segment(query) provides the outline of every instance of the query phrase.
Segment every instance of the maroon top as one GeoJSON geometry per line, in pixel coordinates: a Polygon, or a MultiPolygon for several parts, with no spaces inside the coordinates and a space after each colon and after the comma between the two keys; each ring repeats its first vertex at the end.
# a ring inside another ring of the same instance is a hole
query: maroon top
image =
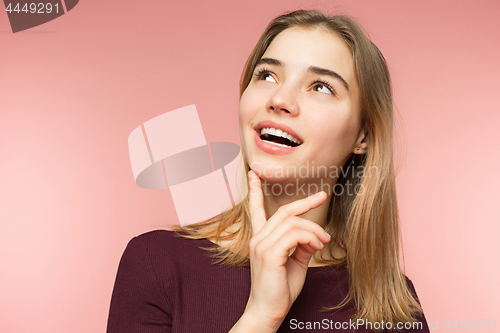
{"type": "MultiPolygon", "coordinates": [[[[211,247],[215,244],[206,239],[193,240],[176,237],[172,231],[158,230],[139,235],[129,242],[120,261],[111,301],[107,329],[107,333],[142,332],[204,332],[228,332],[244,312],[251,288],[250,268],[246,267],[226,267],[214,264],[209,252],[198,247],[211,247]]],[[[348,290],[348,281],[347,268],[321,267],[309,267],[303,289],[284,320],[278,332],[302,331],[326,331],[337,329],[347,332],[356,327],[356,322],[349,319],[354,313],[353,307],[334,312],[320,312],[322,306],[338,305],[344,298],[348,290]]],[[[420,329],[406,331],[429,332],[428,324],[422,315],[420,329]]],[[[358,326],[358,332],[370,332],[365,327],[358,326]]],[[[410,288],[415,292],[412,283],[408,280],[410,288]]],[[[370,323],[375,326],[381,323],[370,323]]]]}

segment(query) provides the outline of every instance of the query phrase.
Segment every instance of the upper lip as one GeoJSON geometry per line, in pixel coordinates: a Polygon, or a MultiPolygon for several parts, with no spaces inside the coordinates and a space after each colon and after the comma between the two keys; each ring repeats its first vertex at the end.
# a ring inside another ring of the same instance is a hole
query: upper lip
{"type": "Polygon", "coordinates": [[[294,130],[285,124],[281,123],[278,123],[271,120],[266,120],[258,123],[254,128],[260,135],[261,128],[270,128],[281,129],[282,131],[287,133],[291,135],[302,142],[304,141],[294,130]]]}

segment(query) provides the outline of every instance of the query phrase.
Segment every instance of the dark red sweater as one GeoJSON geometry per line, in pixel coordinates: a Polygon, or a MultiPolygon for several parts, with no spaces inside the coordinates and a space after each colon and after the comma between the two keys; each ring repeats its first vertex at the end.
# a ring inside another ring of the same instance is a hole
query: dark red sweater
{"type": "MultiPolygon", "coordinates": [[[[131,240],[124,252],[119,265],[111,301],[107,329],[107,333],[148,332],[186,332],[191,333],[228,332],[241,316],[246,306],[251,286],[250,269],[245,267],[226,267],[212,264],[213,260],[208,256],[209,252],[198,248],[215,246],[210,240],[189,240],[175,236],[173,231],[158,230],[143,234],[131,240]]],[[[321,332],[330,331],[336,328],[346,332],[355,327],[356,322],[349,319],[354,313],[352,307],[335,312],[320,312],[322,306],[336,305],[343,300],[348,290],[348,279],[347,270],[324,266],[325,267],[309,267],[303,289],[284,320],[278,332],[315,331],[321,332]]],[[[405,331],[429,332],[425,317],[421,316],[421,329],[405,331]]],[[[358,332],[369,332],[366,328],[357,325],[358,332]]],[[[412,283],[408,280],[411,289],[415,292],[412,283]]]]}

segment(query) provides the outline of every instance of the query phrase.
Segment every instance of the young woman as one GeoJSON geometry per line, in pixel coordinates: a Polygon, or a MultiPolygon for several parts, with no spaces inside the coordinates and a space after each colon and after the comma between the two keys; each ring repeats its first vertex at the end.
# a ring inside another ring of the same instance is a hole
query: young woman
{"type": "Polygon", "coordinates": [[[247,197],[232,209],[208,221],[170,231],[153,231],[134,238],[129,243],[120,262],[112,298],[108,322],[108,332],[284,332],[299,330],[388,331],[429,331],[412,283],[401,272],[399,260],[399,230],[393,159],[393,105],[389,74],[382,54],[352,19],[344,16],[328,17],[317,11],[297,11],[280,16],[271,22],[249,57],[241,78],[239,115],[240,135],[249,188],[247,197]]]}

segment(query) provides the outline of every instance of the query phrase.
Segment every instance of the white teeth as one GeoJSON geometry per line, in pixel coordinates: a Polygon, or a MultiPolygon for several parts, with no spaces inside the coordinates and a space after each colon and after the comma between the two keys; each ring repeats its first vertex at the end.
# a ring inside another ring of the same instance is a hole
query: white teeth
{"type": "MultiPolygon", "coordinates": [[[[266,134],[272,134],[272,135],[281,137],[286,138],[291,141],[299,145],[302,143],[301,141],[291,135],[286,132],[282,131],[281,129],[269,128],[262,128],[261,131],[261,135],[266,134]]],[[[275,143],[278,145],[281,145],[279,144],[275,143]]],[[[284,146],[287,147],[289,146],[284,146]]]]}
{"type": "Polygon", "coordinates": [[[274,142],[273,142],[266,140],[262,140],[262,141],[275,145],[283,147],[290,148],[291,146],[286,145],[274,142]]]}

